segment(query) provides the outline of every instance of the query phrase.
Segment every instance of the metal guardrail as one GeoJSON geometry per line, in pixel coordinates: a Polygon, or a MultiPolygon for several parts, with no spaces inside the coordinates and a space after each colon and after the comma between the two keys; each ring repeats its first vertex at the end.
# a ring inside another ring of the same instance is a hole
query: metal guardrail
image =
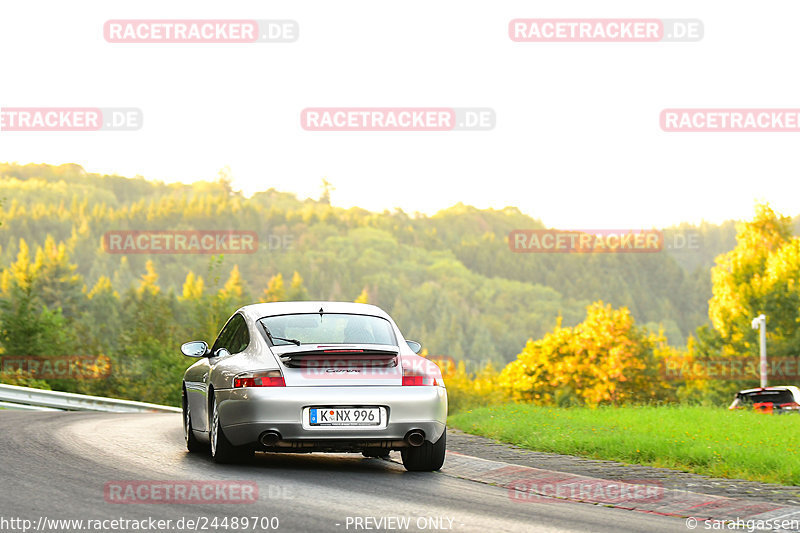
{"type": "Polygon", "coordinates": [[[18,404],[0,401],[0,410],[9,410],[42,411],[61,411],[58,409],[50,408],[48,407],[34,406],[22,404],[18,404]]]}
{"type": "Polygon", "coordinates": [[[148,403],[54,391],[0,384],[0,408],[11,409],[36,410],[98,411],[102,412],[131,413],[160,412],[181,413],[180,408],[166,406],[148,403]]]}

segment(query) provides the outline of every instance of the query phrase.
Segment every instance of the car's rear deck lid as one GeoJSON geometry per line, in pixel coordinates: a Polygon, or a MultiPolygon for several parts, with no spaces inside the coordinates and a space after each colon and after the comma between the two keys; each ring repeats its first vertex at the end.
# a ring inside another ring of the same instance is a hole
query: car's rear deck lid
{"type": "Polygon", "coordinates": [[[294,347],[287,349],[283,347],[279,350],[275,350],[283,364],[290,368],[317,368],[325,366],[333,366],[341,368],[352,367],[397,367],[399,349],[386,346],[379,347],[332,345],[327,346],[315,345],[311,347],[294,347]]]}

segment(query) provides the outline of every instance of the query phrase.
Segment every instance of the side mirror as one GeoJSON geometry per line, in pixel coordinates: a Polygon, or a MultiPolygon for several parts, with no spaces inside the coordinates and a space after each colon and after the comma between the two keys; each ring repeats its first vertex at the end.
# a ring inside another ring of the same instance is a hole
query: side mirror
{"type": "Polygon", "coordinates": [[[184,343],[181,347],[181,351],[185,356],[199,358],[204,357],[208,355],[208,346],[206,342],[202,341],[189,341],[191,342],[184,343]]]}
{"type": "Polygon", "coordinates": [[[406,342],[410,349],[416,354],[417,354],[421,351],[422,347],[421,343],[411,340],[406,340],[406,342]]]}

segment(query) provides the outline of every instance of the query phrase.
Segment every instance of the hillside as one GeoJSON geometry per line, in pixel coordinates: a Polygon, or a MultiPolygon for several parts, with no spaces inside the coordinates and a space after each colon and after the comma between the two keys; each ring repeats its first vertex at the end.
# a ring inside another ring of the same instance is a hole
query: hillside
{"type": "Polygon", "coordinates": [[[695,249],[667,251],[653,254],[518,254],[510,252],[506,238],[510,230],[544,228],[547,223],[530,217],[513,208],[483,210],[459,204],[431,216],[411,215],[401,210],[379,213],[333,207],[325,200],[300,200],[290,193],[267,189],[248,198],[232,190],[228,181],[167,184],[144,179],[91,174],[76,164],[63,166],[0,164],[0,245],[0,268],[6,268],[16,260],[22,238],[33,251],[49,237],[65,244],[66,253],[88,291],[105,275],[119,294],[136,285],[151,259],[162,291],[180,294],[189,272],[204,278],[206,291],[220,290],[236,264],[242,276],[242,303],[259,300],[272,277],[280,273],[287,283],[298,272],[307,298],[353,300],[363,294],[393,315],[409,337],[422,340],[428,351],[482,364],[489,359],[501,365],[513,359],[528,338],[538,338],[553,328],[560,314],[566,326],[580,322],[587,304],[598,299],[630,309],[638,323],[663,326],[671,344],[683,345],[688,334],[707,321],[707,302],[711,295],[708,272],[715,256],[734,246],[735,224],[670,227],[665,233],[696,232],[699,244],[695,249]],[[103,247],[103,234],[110,230],[187,230],[192,229],[249,230],[257,233],[260,245],[258,253],[235,255],[108,254],[103,247]]]}

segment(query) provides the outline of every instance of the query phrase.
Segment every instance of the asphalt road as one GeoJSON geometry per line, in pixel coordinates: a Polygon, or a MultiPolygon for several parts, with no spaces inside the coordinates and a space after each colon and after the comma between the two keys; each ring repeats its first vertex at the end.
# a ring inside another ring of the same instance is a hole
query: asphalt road
{"type": "MultiPolygon", "coordinates": [[[[277,531],[319,532],[374,531],[433,531],[478,532],[530,531],[565,532],[636,532],[687,531],[684,520],[593,505],[558,502],[514,502],[506,489],[456,478],[443,473],[409,473],[396,463],[352,454],[257,454],[251,464],[215,466],[208,457],[185,452],[180,415],[163,414],[121,415],[82,413],[0,411],[0,531],[21,531],[24,524],[10,519],[30,519],[30,530],[77,531],[77,527],[46,523],[51,519],[100,520],[172,520],[170,531],[182,531],[175,525],[180,518],[200,520],[197,529],[209,531],[243,531],[243,521],[222,527],[223,517],[259,517],[259,526],[248,525],[247,531],[269,531],[267,518],[277,517],[277,531]],[[258,486],[258,501],[244,504],[222,503],[110,503],[105,496],[106,483],[132,480],[167,481],[243,481],[258,486]],[[408,523],[386,522],[388,517],[406,518],[408,523]]],[[[85,530],[119,531],[111,521],[102,528],[85,530]]],[[[152,527],[154,522],[140,524],[152,527]]]]}

